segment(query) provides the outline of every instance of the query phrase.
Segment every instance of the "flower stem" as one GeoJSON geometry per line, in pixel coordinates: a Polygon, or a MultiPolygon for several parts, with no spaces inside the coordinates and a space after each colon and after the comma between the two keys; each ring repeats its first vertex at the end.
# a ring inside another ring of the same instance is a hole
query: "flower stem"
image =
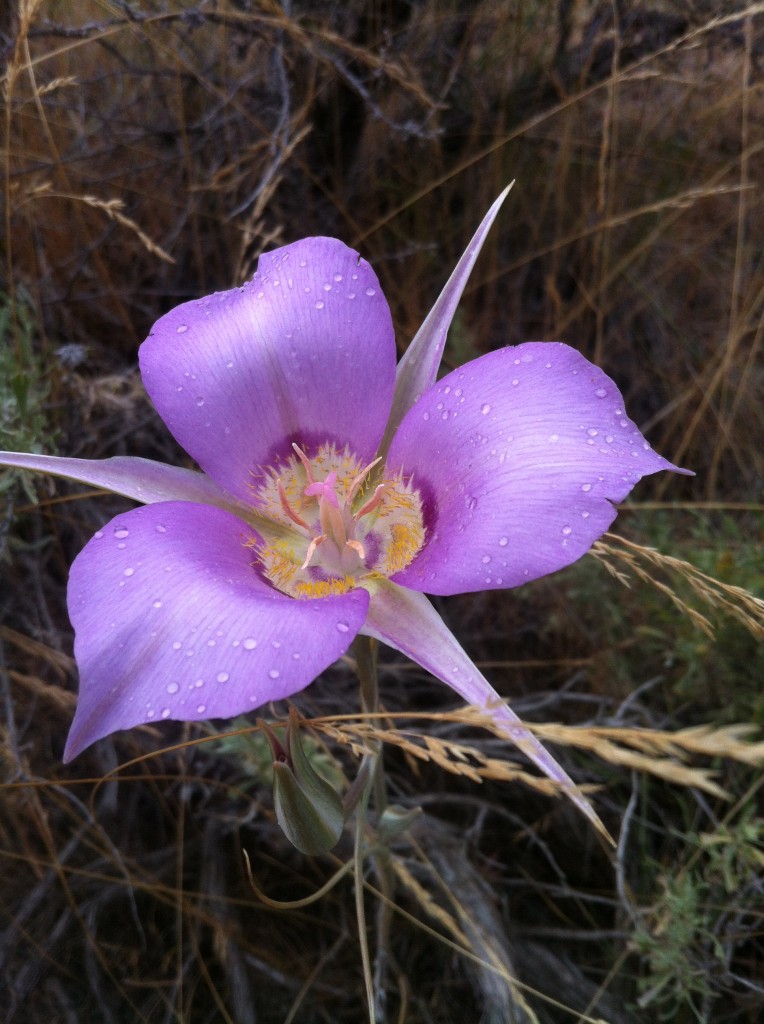
{"type": "Polygon", "coordinates": [[[368,806],[371,789],[371,775],[356,809],[354,858],[355,901],[359,938],[369,1017],[369,1024],[376,1024],[376,1003],[366,927],[366,919],[364,901],[364,873],[365,829],[368,806]]]}
{"type": "MultiPolygon", "coordinates": [[[[368,779],[356,812],[355,857],[356,909],[361,940],[361,949],[371,1024],[380,1024],[385,1019],[386,979],[388,965],[395,962],[390,947],[391,910],[394,888],[389,852],[385,846],[375,842],[370,853],[380,889],[384,897],[377,907],[376,934],[376,951],[373,976],[366,935],[363,890],[364,833],[366,829],[369,804],[372,800],[377,822],[387,806],[387,794],[384,776],[381,744],[376,742],[362,765],[368,773],[368,779]]],[[[353,646],[360,686],[362,713],[377,714],[379,710],[377,667],[377,643],[373,638],[358,636],[353,646]]]]}

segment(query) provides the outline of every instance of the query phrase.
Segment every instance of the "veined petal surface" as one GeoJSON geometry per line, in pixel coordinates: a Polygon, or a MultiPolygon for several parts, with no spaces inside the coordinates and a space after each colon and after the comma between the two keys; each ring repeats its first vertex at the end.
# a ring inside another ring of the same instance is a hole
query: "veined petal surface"
{"type": "Polygon", "coordinates": [[[219,485],[242,500],[250,500],[263,466],[270,466],[289,453],[292,441],[308,448],[326,442],[352,446],[359,459],[369,461],[374,457],[388,418],[393,393],[396,357],[391,314],[374,271],[356,252],[335,239],[318,237],[306,239],[262,255],[254,278],[242,287],[183,304],[161,317],[140,349],[139,358],[144,384],[157,409],[178,442],[219,485]]]}
{"type": "Polygon", "coordinates": [[[345,651],[364,621],[369,595],[363,590],[317,600],[294,600],[274,590],[256,573],[252,546],[260,539],[250,527],[228,512],[209,506],[172,502],[140,507],[118,516],[94,536],[72,565],[67,602],[76,634],[75,651],[81,679],[77,709],[65,751],[67,761],[96,740],[116,730],[166,719],[193,720],[234,716],[301,690],[345,651]]]}
{"type": "Polygon", "coordinates": [[[138,457],[118,456],[103,460],[91,460],[27,453],[0,452],[0,465],[31,470],[58,476],[125,496],[145,504],[168,501],[186,501],[214,505],[234,511],[238,503],[207,476],[199,472],[138,457]]]}
{"type": "Polygon", "coordinates": [[[500,730],[549,778],[556,782],[600,832],[607,836],[607,832],[589,803],[581,794],[571,778],[501,698],[473,663],[428,600],[423,594],[405,590],[390,581],[382,581],[372,596],[362,634],[372,636],[406,655],[458,693],[466,702],[486,710],[500,730]]]}
{"type": "Polygon", "coordinates": [[[574,350],[562,343],[528,343],[487,354],[446,376],[423,395],[401,424],[388,454],[388,468],[412,477],[424,500],[427,535],[424,548],[410,566],[393,578],[401,585],[437,595],[516,586],[555,571],[579,559],[611,524],[617,514],[612,502],[622,501],[641,477],[662,470],[679,470],[653,451],[625,412],[622,398],[612,379],[574,350]]]}

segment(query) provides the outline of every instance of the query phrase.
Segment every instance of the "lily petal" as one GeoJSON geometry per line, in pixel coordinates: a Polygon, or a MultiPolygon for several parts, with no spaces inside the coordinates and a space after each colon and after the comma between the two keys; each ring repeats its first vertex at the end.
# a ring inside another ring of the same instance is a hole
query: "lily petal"
{"type": "Polygon", "coordinates": [[[555,571],[579,559],[617,516],[613,503],[623,500],[642,477],[664,469],[685,473],[654,452],[624,411],[623,400],[614,382],[572,348],[560,343],[528,343],[484,355],[443,378],[421,398],[402,423],[389,452],[387,468],[411,477],[424,498],[427,538],[424,548],[410,566],[392,578],[401,585],[434,594],[448,594],[516,586],[555,571]]]}
{"type": "Polygon", "coordinates": [[[229,718],[301,690],[345,651],[365,620],[369,594],[360,589],[344,595],[300,602],[277,592],[256,573],[252,545],[260,542],[257,534],[241,520],[221,509],[179,501],[136,508],[115,518],[94,536],[72,565],[67,602],[76,633],[75,652],[81,679],[78,706],[64,754],[67,761],[98,739],[114,731],[164,719],[195,720],[220,717],[229,718]]]}
{"type": "Polygon", "coordinates": [[[252,487],[264,466],[272,466],[291,452],[292,441],[304,448],[328,442],[343,448],[350,442],[359,460],[372,461],[388,418],[394,385],[395,348],[391,314],[374,271],[356,252],[334,238],[307,238],[261,256],[254,279],[240,288],[182,304],[161,317],[138,353],[144,384],[157,409],[176,439],[204,470],[226,490],[243,500],[252,500],[252,487]]]}
{"type": "Polygon", "coordinates": [[[235,511],[239,503],[224,492],[213,480],[199,472],[141,458],[122,456],[101,460],[91,460],[12,452],[0,452],[0,465],[31,470],[62,477],[122,495],[144,504],[168,501],[187,501],[213,505],[235,511]]]}
{"type": "Polygon", "coordinates": [[[396,430],[406,414],[424,392],[435,383],[448,332],[460,299],[481,249],[500,208],[515,182],[511,182],[495,201],[481,223],[432,308],[398,364],[392,409],[379,452],[383,456],[387,453],[396,430]]]}
{"type": "Polygon", "coordinates": [[[603,835],[609,836],[596,813],[564,770],[502,699],[473,663],[425,596],[419,593],[405,590],[388,581],[382,581],[372,597],[362,634],[372,636],[406,655],[454,690],[468,703],[485,710],[493,719],[497,727],[549,778],[557,784],[603,835]]]}

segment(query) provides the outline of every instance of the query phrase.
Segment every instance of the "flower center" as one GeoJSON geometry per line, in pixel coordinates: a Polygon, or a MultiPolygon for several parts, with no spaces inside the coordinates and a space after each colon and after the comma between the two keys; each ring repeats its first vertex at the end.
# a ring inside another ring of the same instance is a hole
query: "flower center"
{"type": "Polygon", "coordinates": [[[329,445],[323,445],[312,459],[294,444],[294,455],[277,468],[268,470],[266,481],[257,488],[258,507],[276,526],[272,536],[258,526],[266,542],[257,552],[266,576],[276,588],[296,598],[317,597],[346,592],[358,586],[372,587],[374,579],[392,575],[407,566],[421,549],[425,537],[420,494],[400,478],[377,478],[380,482],[371,483],[379,460],[364,467],[346,447],[342,452],[329,445]]]}

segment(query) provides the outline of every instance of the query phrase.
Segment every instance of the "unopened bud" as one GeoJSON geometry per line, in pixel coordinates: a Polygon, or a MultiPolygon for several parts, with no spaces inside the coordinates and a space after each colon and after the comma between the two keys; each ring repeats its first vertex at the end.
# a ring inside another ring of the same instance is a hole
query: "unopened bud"
{"type": "Polygon", "coordinates": [[[281,744],[271,728],[264,721],[259,723],[270,743],[274,757],[274,801],[277,819],[282,830],[291,843],[303,853],[314,855],[327,852],[338,843],[345,822],[340,796],[314,769],[302,745],[298,714],[294,708],[290,708],[285,744],[281,744]]]}

